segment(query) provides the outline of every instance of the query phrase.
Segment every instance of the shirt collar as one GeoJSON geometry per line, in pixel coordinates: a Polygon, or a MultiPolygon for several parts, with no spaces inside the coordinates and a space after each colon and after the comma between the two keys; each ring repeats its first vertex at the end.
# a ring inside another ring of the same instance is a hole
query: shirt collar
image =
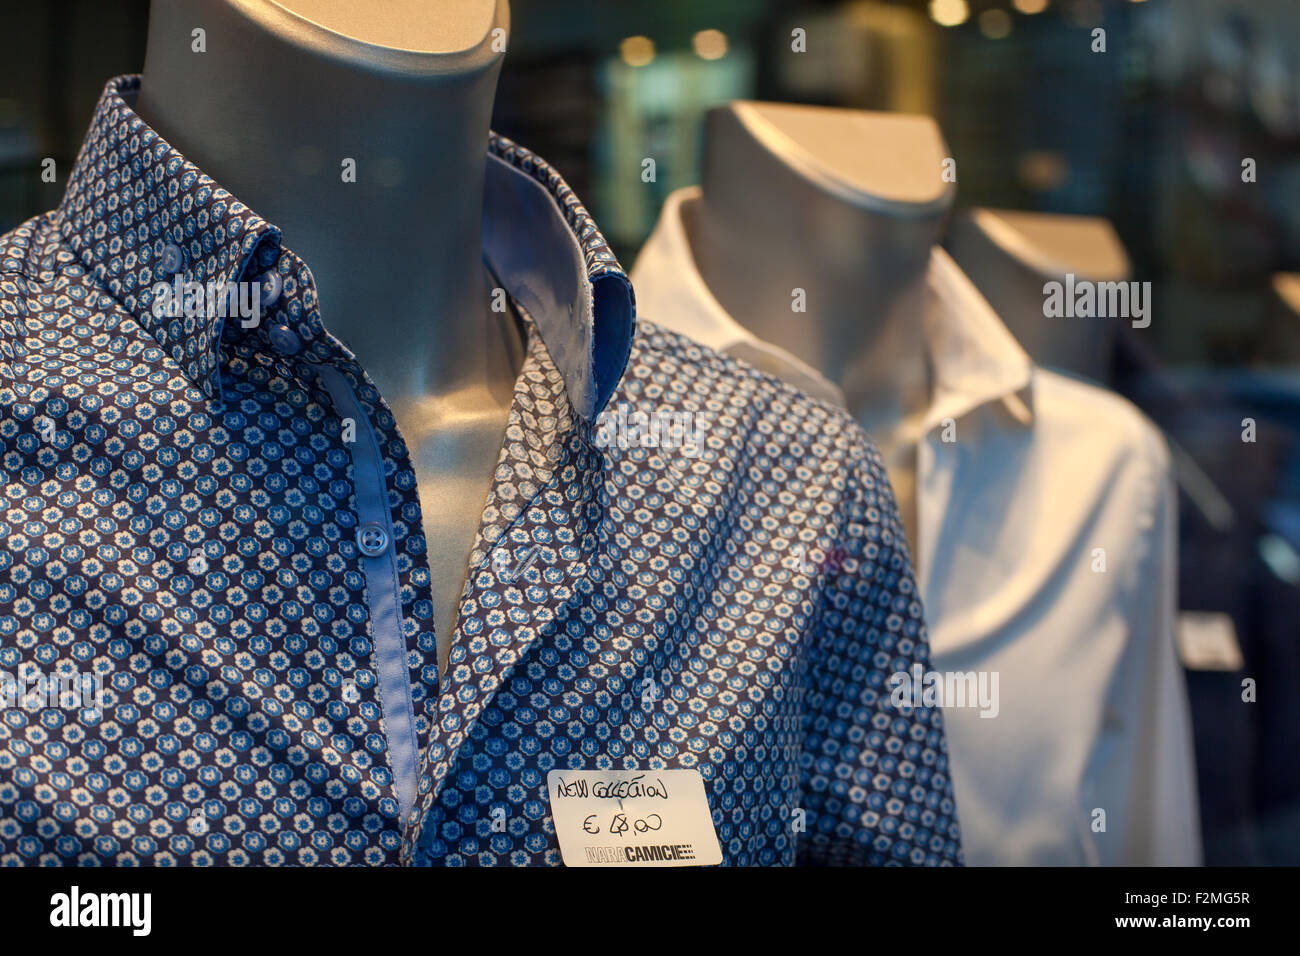
{"type": "Polygon", "coordinates": [[[698,271],[684,226],[682,207],[685,202],[699,198],[701,191],[697,185],[676,190],[667,197],[656,226],[644,245],[633,268],[633,276],[642,276],[647,297],[641,300],[642,314],[667,328],[685,335],[717,352],[730,354],[801,389],[808,395],[844,407],[845,401],[841,389],[816,370],[785,350],[760,340],[736,321],[716,299],[698,271]]]}
{"type": "MultiPolygon", "coordinates": [[[[191,381],[210,397],[219,396],[219,350],[223,319],[156,317],[151,310],[153,285],[175,278],[164,269],[164,249],[171,244],[183,250],[183,281],[227,283],[253,279],[278,258],[282,232],[212,180],[150,128],[132,109],[141,78],[128,74],[107,83],[55,217],[65,240],[84,264],[143,329],[176,360],[191,381]]],[[[483,256],[508,293],[527,309],[564,380],[570,403],[583,418],[593,419],[605,405],[624,371],[636,320],[632,286],[590,215],[558,173],[534,153],[492,132],[487,145],[483,237],[483,256]]]]}
{"type": "Polygon", "coordinates": [[[927,427],[932,427],[948,417],[955,419],[974,409],[1000,401],[1015,422],[1027,426],[1032,422],[1033,363],[971,280],[944,249],[936,246],[932,251],[927,276],[926,339],[935,374],[935,396],[927,415],[927,427]]]}
{"type": "MultiPolygon", "coordinates": [[[[942,248],[933,249],[927,273],[926,342],[935,373],[935,396],[926,417],[926,430],[949,418],[956,418],[986,404],[1002,401],[1015,421],[1027,425],[1032,419],[1032,362],[972,282],[942,248]]],[[[666,200],[661,216],[632,270],[633,282],[639,287],[640,312],[650,320],[685,335],[714,350],[732,354],[818,398],[845,406],[842,390],[816,370],[782,348],[761,341],[732,318],[711,293],[696,266],[682,218],[682,204],[700,196],[699,186],[675,190],[666,200]]]]}

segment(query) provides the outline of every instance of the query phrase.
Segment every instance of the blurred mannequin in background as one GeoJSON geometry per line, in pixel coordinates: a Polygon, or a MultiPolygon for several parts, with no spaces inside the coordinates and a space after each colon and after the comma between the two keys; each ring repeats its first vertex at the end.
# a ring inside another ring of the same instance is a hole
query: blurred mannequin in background
{"type": "MultiPolygon", "coordinates": [[[[739,102],[708,114],[702,186],[672,194],[632,273],[641,317],[755,363],[823,398],[841,401],[878,444],[907,525],[937,670],[954,678],[944,703],[954,787],[969,864],[1195,864],[1201,857],[1188,707],[1173,644],[1176,550],[1168,454],[1158,433],[1127,401],[1036,366],[953,259],[937,245],[953,192],[945,146],[932,120],[924,117],[739,102]],[[791,309],[803,291],[807,310],[791,309]]],[[[893,675],[896,689],[911,683],[907,675],[893,675]]]]}
{"type": "Polygon", "coordinates": [[[1044,314],[1044,286],[1051,282],[1064,282],[1068,273],[1078,280],[1096,283],[1127,282],[1131,271],[1129,260],[1112,225],[1103,218],[977,208],[954,216],[944,247],[989,302],[1020,345],[1038,365],[1068,371],[1103,384],[1109,384],[1119,318],[1048,316],[1044,314]]]}

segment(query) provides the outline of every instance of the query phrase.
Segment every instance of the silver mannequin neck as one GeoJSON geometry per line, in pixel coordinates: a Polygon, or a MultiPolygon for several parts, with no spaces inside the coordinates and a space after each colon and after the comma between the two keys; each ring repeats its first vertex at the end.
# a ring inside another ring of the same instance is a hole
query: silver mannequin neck
{"type": "Polygon", "coordinates": [[[931,251],[939,238],[956,189],[942,175],[947,152],[935,123],[928,117],[739,101],[709,112],[706,123],[700,200],[683,206],[684,225],[701,277],[722,306],[753,334],[794,354],[842,388],[851,413],[878,443],[894,486],[909,539],[915,541],[915,450],[921,421],[930,399],[930,374],[924,346],[925,280],[931,251]],[[805,292],[806,312],[793,311],[797,289],[805,292]]]}
{"type": "Polygon", "coordinates": [[[315,0],[170,0],[152,5],[146,59],[137,109],[144,120],[209,175],[282,231],[284,244],[308,262],[316,281],[323,322],[358,355],[392,409],[415,464],[431,571],[440,658],[445,661],[468,560],[503,436],[523,347],[511,318],[491,311],[491,283],[481,261],[480,242],[486,144],[501,53],[493,51],[493,30],[508,28],[507,0],[465,0],[435,5],[409,0],[374,7],[315,0]],[[192,30],[203,28],[206,52],[194,52],[192,30]],[[355,160],[355,181],[344,181],[343,163],[355,160]]]}

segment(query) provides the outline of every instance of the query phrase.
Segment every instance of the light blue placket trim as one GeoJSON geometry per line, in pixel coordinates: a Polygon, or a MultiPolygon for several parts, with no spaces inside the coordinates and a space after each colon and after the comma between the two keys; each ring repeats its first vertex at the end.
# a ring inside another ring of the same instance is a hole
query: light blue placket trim
{"type": "Polygon", "coordinates": [[[359,557],[366,580],[382,711],[395,787],[403,824],[407,818],[415,797],[417,782],[417,742],[413,700],[402,620],[396,550],[382,457],[376,436],[347,378],[338,370],[327,365],[313,364],[322,383],[331,396],[338,415],[355,421],[357,439],[350,443],[359,534],[368,528],[383,530],[387,545],[378,553],[368,554],[358,540],[359,557]]]}

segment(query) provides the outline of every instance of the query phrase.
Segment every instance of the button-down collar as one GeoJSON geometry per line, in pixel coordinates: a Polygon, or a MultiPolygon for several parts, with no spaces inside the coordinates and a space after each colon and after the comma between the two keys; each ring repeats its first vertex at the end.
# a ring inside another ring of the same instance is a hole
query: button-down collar
{"type": "MultiPolygon", "coordinates": [[[[220,345],[226,320],[217,316],[156,316],[152,292],[157,283],[172,283],[177,274],[168,271],[168,246],[179,248],[181,281],[224,285],[256,279],[274,266],[281,254],[281,231],[208,177],[140,119],[131,106],[139,90],[139,76],[123,76],[108,82],[56,215],[63,238],[92,273],[209,398],[220,397],[220,345]]],[[[483,233],[484,257],[511,296],[525,307],[560,370],[573,407],[583,418],[592,419],[608,400],[626,364],[635,322],[631,286],[585,208],[555,170],[535,155],[504,137],[491,133],[487,149],[483,233]]],[[[300,329],[285,329],[322,361],[329,355],[319,312],[313,298],[297,319],[300,329]]]]}

